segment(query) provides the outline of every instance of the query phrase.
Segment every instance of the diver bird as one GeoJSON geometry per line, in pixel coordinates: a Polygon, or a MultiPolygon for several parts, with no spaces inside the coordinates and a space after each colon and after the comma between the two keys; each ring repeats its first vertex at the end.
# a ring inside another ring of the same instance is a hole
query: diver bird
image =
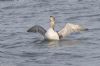
{"type": "Polygon", "coordinates": [[[70,34],[74,32],[79,32],[84,30],[88,30],[84,28],[79,25],[70,23],[65,24],[65,26],[59,31],[58,32],[54,30],[55,24],[55,17],[54,16],[50,16],[50,28],[47,30],[45,30],[42,26],[38,25],[36,25],[27,30],[27,32],[41,33],[39,34],[43,35],[44,39],[49,40],[59,40],[70,34]]]}

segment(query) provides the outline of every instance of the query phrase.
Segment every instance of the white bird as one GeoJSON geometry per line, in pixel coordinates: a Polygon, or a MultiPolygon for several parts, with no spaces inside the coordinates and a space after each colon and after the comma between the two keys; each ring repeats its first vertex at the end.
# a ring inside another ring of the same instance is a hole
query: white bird
{"type": "Polygon", "coordinates": [[[44,39],[51,40],[59,40],[68,35],[72,33],[73,32],[78,32],[83,30],[87,30],[79,25],[68,23],[59,31],[58,32],[54,31],[55,24],[55,20],[54,16],[50,16],[50,27],[47,31],[42,27],[40,25],[36,25],[30,28],[27,32],[32,32],[36,33],[37,32],[41,34],[42,36],[43,34],[44,39]]]}

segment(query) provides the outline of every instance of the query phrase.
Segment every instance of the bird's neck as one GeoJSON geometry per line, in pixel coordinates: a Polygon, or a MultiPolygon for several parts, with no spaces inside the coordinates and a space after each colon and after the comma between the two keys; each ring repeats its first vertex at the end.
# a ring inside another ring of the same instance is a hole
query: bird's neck
{"type": "Polygon", "coordinates": [[[50,16],[50,29],[51,27],[54,31],[55,24],[55,20],[54,16],[50,16]]]}
{"type": "Polygon", "coordinates": [[[54,31],[55,24],[55,21],[50,21],[50,29],[51,27],[54,31]]]}

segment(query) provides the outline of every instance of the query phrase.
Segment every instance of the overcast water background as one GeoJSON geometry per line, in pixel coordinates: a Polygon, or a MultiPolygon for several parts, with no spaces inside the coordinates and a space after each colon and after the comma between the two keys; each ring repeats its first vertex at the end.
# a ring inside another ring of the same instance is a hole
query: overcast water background
{"type": "Polygon", "coordinates": [[[0,66],[100,66],[100,0],[0,0],[0,66]],[[52,15],[56,17],[56,28],[55,28],[57,31],[61,29],[67,22],[72,23],[79,24],[89,29],[88,31],[84,31],[79,33],[74,33],[64,38],[63,40],[57,41],[47,42],[49,41],[43,41],[43,37],[39,34],[30,33],[26,32],[32,26],[37,24],[42,26],[46,29],[50,28],[49,27],[49,16],[51,16],[52,15]]]}

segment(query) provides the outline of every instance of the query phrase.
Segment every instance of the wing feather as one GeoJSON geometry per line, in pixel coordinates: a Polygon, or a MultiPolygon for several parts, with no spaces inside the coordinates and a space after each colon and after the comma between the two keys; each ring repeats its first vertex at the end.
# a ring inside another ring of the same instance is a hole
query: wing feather
{"type": "Polygon", "coordinates": [[[58,33],[60,37],[61,38],[66,36],[73,32],[78,32],[82,30],[86,30],[84,28],[79,25],[68,23],[67,23],[58,33]]]}
{"type": "Polygon", "coordinates": [[[44,36],[46,32],[46,31],[43,27],[39,25],[36,25],[27,30],[27,32],[32,32],[36,33],[37,32],[43,35],[44,36]]]}

